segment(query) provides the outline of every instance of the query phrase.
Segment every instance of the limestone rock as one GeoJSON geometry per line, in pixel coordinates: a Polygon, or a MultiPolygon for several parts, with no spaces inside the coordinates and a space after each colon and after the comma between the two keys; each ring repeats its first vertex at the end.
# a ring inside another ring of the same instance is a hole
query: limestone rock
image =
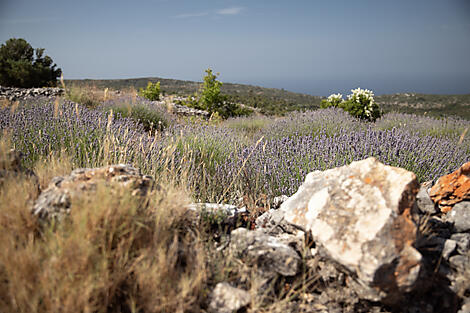
{"type": "Polygon", "coordinates": [[[470,201],[463,201],[458,203],[453,206],[452,210],[445,215],[445,221],[449,222],[453,224],[456,232],[466,232],[470,231],[470,201]]]}
{"type": "Polygon", "coordinates": [[[466,162],[459,169],[452,173],[441,177],[434,186],[430,189],[430,196],[434,202],[438,204],[442,212],[446,213],[450,211],[455,204],[464,200],[470,200],[470,162],[466,162]]]}
{"type": "Polygon", "coordinates": [[[462,255],[467,255],[465,254],[469,253],[470,247],[470,233],[456,233],[449,238],[457,242],[457,249],[458,253],[462,255]]]}
{"type": "Polygon", "coordinates": [[[412,290],[420,273],[422,255],[413,247],[416,237],[416,227],[410,217],[410,213],[419,185],[414,174],[403,169],[383,165],[373,157],[362,161],[354,162],[349,165],[322,172],[318,171],[308,174],[303,184],[295,194],[282,204],[280,210],[285,212],[284,217],[290,223],[298,225],[311,232],[314,239],[334,261],[340,264],[358,278],[358,282],[368,288],[368,292],[363,295],[366,299],[394,301],[403,293],[412,290]]]}
{"type": "Polygon", "coordinates": [[[76,198],[96,191],[98,185],[103,185],[112,189],[118,186],[128,188],[133,196],[144,196],[154,186],[153,177],[140,174],[139,170],[129,165],[120,164],[91,169],[75,169],[69,176],[61,177],[55,177],[44,191],[39,196],[32,209],[32,213],[42,219],[47,219],[56,218],[60,220],[63,216],[69,213],[72,202],[76,198]]]}
{"type": "Polygon", "coordinates": [[[455,250],[457,246],[457,242],[454,240],[448,239],[446,240],[445,240],[442,251],[442,255],[443,259],[448,260],[451,255],[455,250]]]}
{"type": "Polygon", "coordinates": [[[188,205],[187,209],[195,212],[198,220],[203,219],[208,219],[218,223],[232,226],[236,225],[237,221],[244,216],[248,214],[245,206],[240,208],[234,205],[225,204],[209,203],[193,203],[188,205]]]}
{"type": "Polygon", "coordinates": [[[282,242],[275,237],[267,235],[261,230],[250,231],[245,228],[239,228],[231,231],[231,240],[229,248],[236,256],[242,259],[250,266],[257,266],[261,275],[266,278],[271,278],[277,275],[288,276],[293,276],[297,274],[300,268],[301,260],[299,256],[295,250],[287,244],[282,242]]]}
{"type": "Polygon", "coordinates": [[[222,283],[218,283],[215,288],[212,292],[210,297],[211,301],[209,305],[209,312],[214,313],[230,313],[235,312],[249,304],[251,301],[251,296],[247,291],[237,288],[230,286],[228,283],[224,282],[222,283]]]}
{"type": "Polygon", "coordinates": [[[0,98],[5,98],[11,101],[23,99],[29,99],[41,96],[42,97],[50,97],[59,96],[64,93],[64,89],[58,88],[52,87],[54,88],[24,88],[8,87],[0,86],[0,98]]]}
{"type": "Polygon", "coordinates": [[[280,195],[282,196],[277,196],[273,198],[272,204],[271,208],[276,209],[278,209],[282,204],[284,202],[288,199],[288,196],[286,195],[280,195]]]}
{"type": "Polygon", "coordinates": [[[437,211],[435,203],[434,203],[429,195],[429,191],[431,187],[432,183],[432,181],[430,182],[426,182],[422,184],[420,189],[416,197],[416,204],[419,210],[423,213],[435,214],[437,211]]]}

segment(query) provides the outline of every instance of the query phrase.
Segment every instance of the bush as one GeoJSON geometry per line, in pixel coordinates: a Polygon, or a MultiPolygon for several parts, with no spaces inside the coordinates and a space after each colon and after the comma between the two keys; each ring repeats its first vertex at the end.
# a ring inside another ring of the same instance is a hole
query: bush
{"type": "Polygon", "coordinates": [[[189,100],[182,104],[187,106],[202,110],[205,110],[212,114],[216,113],[224,119],[235,116],[250,115],[251,110],[241,107],[235,103],[229,101],[227,95],[222,95],[220,89],[223,83],[217,80],[217,75],[213,73],[210,68],[205,71],[208,74],[204,77],[204,81],[201,89],[200,94],[195,94],[189,98],[189,100]]]}
{"type": "Polygon", "coordinates": [[[161,108],[155,107],[150,107],[146,105],[142,104],[138,104],[132,105],[120,104],[122,105],[113,105],[109,108],[122,117],[128,117],[134,120],[142,125],[146,131],[161,131],[167,128],[172,122],[168,117],[168,113],[161,108]]]}
{"type": "Polygon", "coordinates": [[[147,89],[140,88],[139,95],[151,101],[155,101],[159,100],[160,96],[160,82],[154,83],[149,82],[146,88],[147,89]]]}
{"type": "Polygon", "coordinates": [[[27,88],[36,87],[55,86],[57,83],[57,78],[61,76],[62,72],[60,68],[56,69],[56,65],[49,56],[43,56],[44,52],[43,48],[33,49],[26,40],[22,39],[11,38],[4,43],[0,48],[0,85],[11,87],[18,87],[27,88]]]}
{"type": "Polygon", "coordinates": [[[321,106],[323,108],[332,107],[336,107],[341,108],[353,116],[365,120],[370,121],[374,121],[382,115],[382,113],[378,105],[375,101],[373,97],[374,95],[372,91],[365,89],[358,88],[351,90],[352,94],[348,96],[348,100],[344,101],[341,94],[334,94],[330,95],[327,99],[322,101],[321,106]]]}

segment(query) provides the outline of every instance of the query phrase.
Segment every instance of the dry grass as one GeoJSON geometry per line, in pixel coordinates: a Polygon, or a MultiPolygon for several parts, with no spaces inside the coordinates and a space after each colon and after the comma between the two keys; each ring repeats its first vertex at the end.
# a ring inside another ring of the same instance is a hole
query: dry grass
{"type": "MultiPolygon", "coordinates": [[[[27,177],[16,176],[6,177],[0,194],[0,312],[186,312],[198,307],[207,274],[204,250],[198,233],[184,208],[188,201],[186,193],[168,184],[143,199],[136,199],[130,196],[126,190],[118,190],[118,194],[110,194],[107,188],[98,188],[97,193],[73,202],[70,215],[61,225],[50,225],[41,228],[36,220],[30,213],[29,208],[37,189],[27,177]]],[[[60,161],[53,156],[41,162],[36,167],[40,182],[44,186],[51,177],[68,172],[71,166],[69,161],[60,161]]]]}
{"type": "MultiPolygon", "coordinates": [[[[174,153],[175,146],[171,147],[164,165],[166,170],[160,171],[157,180],[159,187],[143,198],[131,197],[127,190],[116,188],[114,193],[104,186],[98,186],[96,193],[73,200],[69,216],[61,222],[48,225],[39,222],[30,212],[31,204],[37,196],[37,183],[26,175],[15,174],[4,177],[0,192],[0,312],[203,312],[207,309],[210,292],[217,283],[225,281],[248,290],[253,298],[246,312],[288,312],[293,298],[297,301],[316,284],[318,276],[306,267],[297,277],[286,279],[282,278],[266,283],[257,273],[256,267],[250,267],[231,254],[229,249],[216,249],[227,241],[227,229],[219,229],[218,236],[214,236],[214,226],[205,221],[195,223],[194,217],[189,214],[186,207],[190,200],[184,183],[188,168],[172,168],[169,156],[174,153]]],[[[46,188],[53,177],[68,174],[74,167],[66,151],[39,160],[33,168],[42,189],[46,188]]],[[[0,160],[4,158],[11,145],[4,137],[0,141],[0,160]]]]}
{"type": "Polygon", "coordinates": [[[99,89],[95,87],[89,87],[85,88],[77,86],[72,85],[66,87],[66,98],[74,102],[79,103],[87,107],[91,108],[95,108],[103,104],[107,100],[113,99],[113,94],[107,89],[99,89]]]}

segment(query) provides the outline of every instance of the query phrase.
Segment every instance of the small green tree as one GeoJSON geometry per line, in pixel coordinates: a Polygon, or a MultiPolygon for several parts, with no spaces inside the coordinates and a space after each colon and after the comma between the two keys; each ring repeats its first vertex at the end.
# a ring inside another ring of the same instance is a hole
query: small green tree
{"type": "Polygon", "coordinates": [[[221,95],[221,90],[222,82],[217,81],[218,72],[215,76],[210,68],[205,71],[208,74],[204,78],[201,94],[200,101],[202,106],[210,113],[217,112],[219,107],[221,106],[226,99],[227,98],[221,95]]]}
{"type": "Polygon", "coordinates": [[[220,117],[225,118],[242,115],[247,115],[251,113],[249,109],[244,109],[235,103],[229,101],[227,96],[221,94],[221,87],[223,83],[217,80],[218,73],[214,74],[210,68],[205,71],[207,75],[202,79],[204,80],[199,94],[195,94],[186,101],[185,105],[198,109],[205,110],[212,114],[217,113],[220,117]]]}
{"type": "Polygon", "coordinates": [[[56,67],[52,60],[48,55],[44,56],[44,49],[40,48],[34,50],[26,40],[22,39],[11,38],[1,45],[0,50],[0,85],[11,87],[19,87],[28,88],[35,87],[56,86],[58,77],[60,77],[62,73],[61,69],[56,67]]]}
{"type": "Polygon", "coordinates": [[[139,95],[151,101],[155,101],[159,100],[160,96],[160,82],[154,83],[148,82],[146,89],[140,88],[139,95]]]}

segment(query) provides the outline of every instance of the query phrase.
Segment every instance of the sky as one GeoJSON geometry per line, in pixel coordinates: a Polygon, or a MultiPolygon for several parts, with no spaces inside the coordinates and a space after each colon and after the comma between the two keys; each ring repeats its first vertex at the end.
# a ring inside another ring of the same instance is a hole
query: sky
{"type": "Polygon", "coordinates": [[[470,94],[470,0],[196,0],[112,0],[0,0],[0,43],[12,38],[24,38],[35,48],[45,48],[45,52],[61,68],[66,79],[109,79],[147,77],[157,77],[201,81],[205,70],[209,67],[220,74],[219,79],[224,82],[249,84],[323,96],[338,92],[349,94],[351,89],[359,87],[372,90],[377,94],[412,92],[435,94],[470,94]]]}

